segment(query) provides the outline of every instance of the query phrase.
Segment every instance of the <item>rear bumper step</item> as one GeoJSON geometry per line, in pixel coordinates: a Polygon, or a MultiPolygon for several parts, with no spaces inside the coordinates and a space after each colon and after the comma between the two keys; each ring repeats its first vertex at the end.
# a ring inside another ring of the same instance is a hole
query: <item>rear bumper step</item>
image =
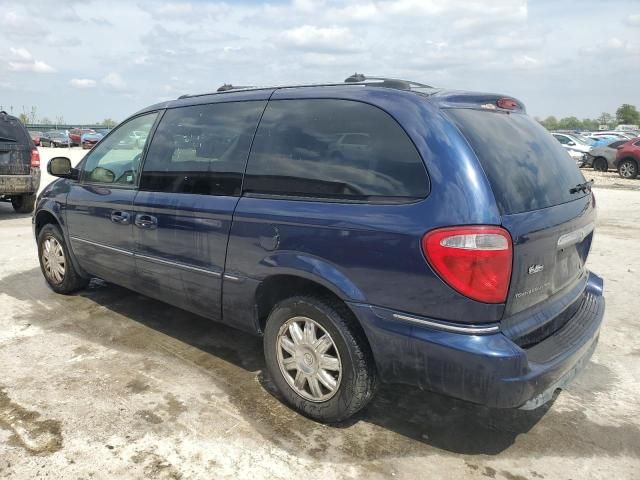
{"type": "Polygon", "coordinates": [[[32,169],[30,174],[26,175],[0,175],[0,195],[5,195],[29,193],[34,193],[38,190],[40,182],[40,169],[32,169]]]}

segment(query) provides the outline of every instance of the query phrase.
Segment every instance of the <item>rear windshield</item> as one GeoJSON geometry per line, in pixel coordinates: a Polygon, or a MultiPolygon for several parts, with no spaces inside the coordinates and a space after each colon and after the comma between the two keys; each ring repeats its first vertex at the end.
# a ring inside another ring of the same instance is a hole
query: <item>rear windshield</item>
{"type": "Polygon", "coordinates": [[[469,109],[451,109],[446,111],[473,148],[489,180],[499,207],[503,214],[513,214],[540,209],[568,202],[583,197],[586,193],[570,193],[571,188],[585,181],[581,172],[562,146],[536,121],[525,114],[507,113],[469,109]]]}
{"type": "Polygon", "coordinates": [[[16,143],[22,145],[28,145],[31,143],[31,139],[22,125],[16,119],[4,115],[0,115],[0,143],[16,143]]]}

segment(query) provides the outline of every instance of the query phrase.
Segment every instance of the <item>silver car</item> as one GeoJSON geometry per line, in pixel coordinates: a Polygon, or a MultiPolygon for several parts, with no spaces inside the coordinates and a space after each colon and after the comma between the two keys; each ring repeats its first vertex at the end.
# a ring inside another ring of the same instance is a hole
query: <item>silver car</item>
{"type": "Polygon", "coordinates": [[[591,166],[598,171],[606,171],[609,169],[616,169],[614,162],[616,158],[617,148],[627,142],[627,139],[619,139],[594,148],[585,156],[587,157],[585,162],[586,166],[591,166]]]}

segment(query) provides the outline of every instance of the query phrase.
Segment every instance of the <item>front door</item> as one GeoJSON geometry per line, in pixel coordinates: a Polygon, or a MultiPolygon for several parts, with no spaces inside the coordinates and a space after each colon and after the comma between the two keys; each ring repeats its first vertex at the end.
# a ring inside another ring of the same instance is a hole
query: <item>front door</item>
{"type": "Polygon", "coordinates": [[[123,144],[123,139],[128,138],[132,131],[145,131],[149,133],[158,115],[154,112],[133,118],[122,124],[100,143],[86,156],[81,165],[80,181],[71,186],[67,199],[66,217],[72,248],[82,268],[91,274],[120,285],[133,287],[135,273],[132,206],[136,191],[137,177],[144,144],[137,145],[123,144]]]}
{"type": "Polygon", "coordinates": [[[134,216],[133,227],[136,249],[135,256],[139,291],[216,320],[221,320],[221,291],[228,236],[234,210],[240,194],[242,179],[253,135],[266,101],[246,101],[181,107],[167,110],[159,124],[148,151],[141,175],[140,188],[133,205],[134,216]]]}

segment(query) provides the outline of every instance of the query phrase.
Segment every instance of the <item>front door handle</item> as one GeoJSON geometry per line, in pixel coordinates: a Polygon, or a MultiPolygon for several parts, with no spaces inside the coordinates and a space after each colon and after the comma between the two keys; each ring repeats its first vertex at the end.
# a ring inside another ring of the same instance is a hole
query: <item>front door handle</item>
{"type": "Polygon", "coordinates": [[[135,220],[135,225],[140,228],[149,229],[155,229],[157,226],[157,218],[151,215],[145,214],[137,214],[135,220]]]}
{"type": "Polygon", "coordinates": [[[121,211],[113,210],[110,215],[110,218],[113,223],[122,224],[129,224],[129,222],[130,218],[129,213],[121,211]]]}

